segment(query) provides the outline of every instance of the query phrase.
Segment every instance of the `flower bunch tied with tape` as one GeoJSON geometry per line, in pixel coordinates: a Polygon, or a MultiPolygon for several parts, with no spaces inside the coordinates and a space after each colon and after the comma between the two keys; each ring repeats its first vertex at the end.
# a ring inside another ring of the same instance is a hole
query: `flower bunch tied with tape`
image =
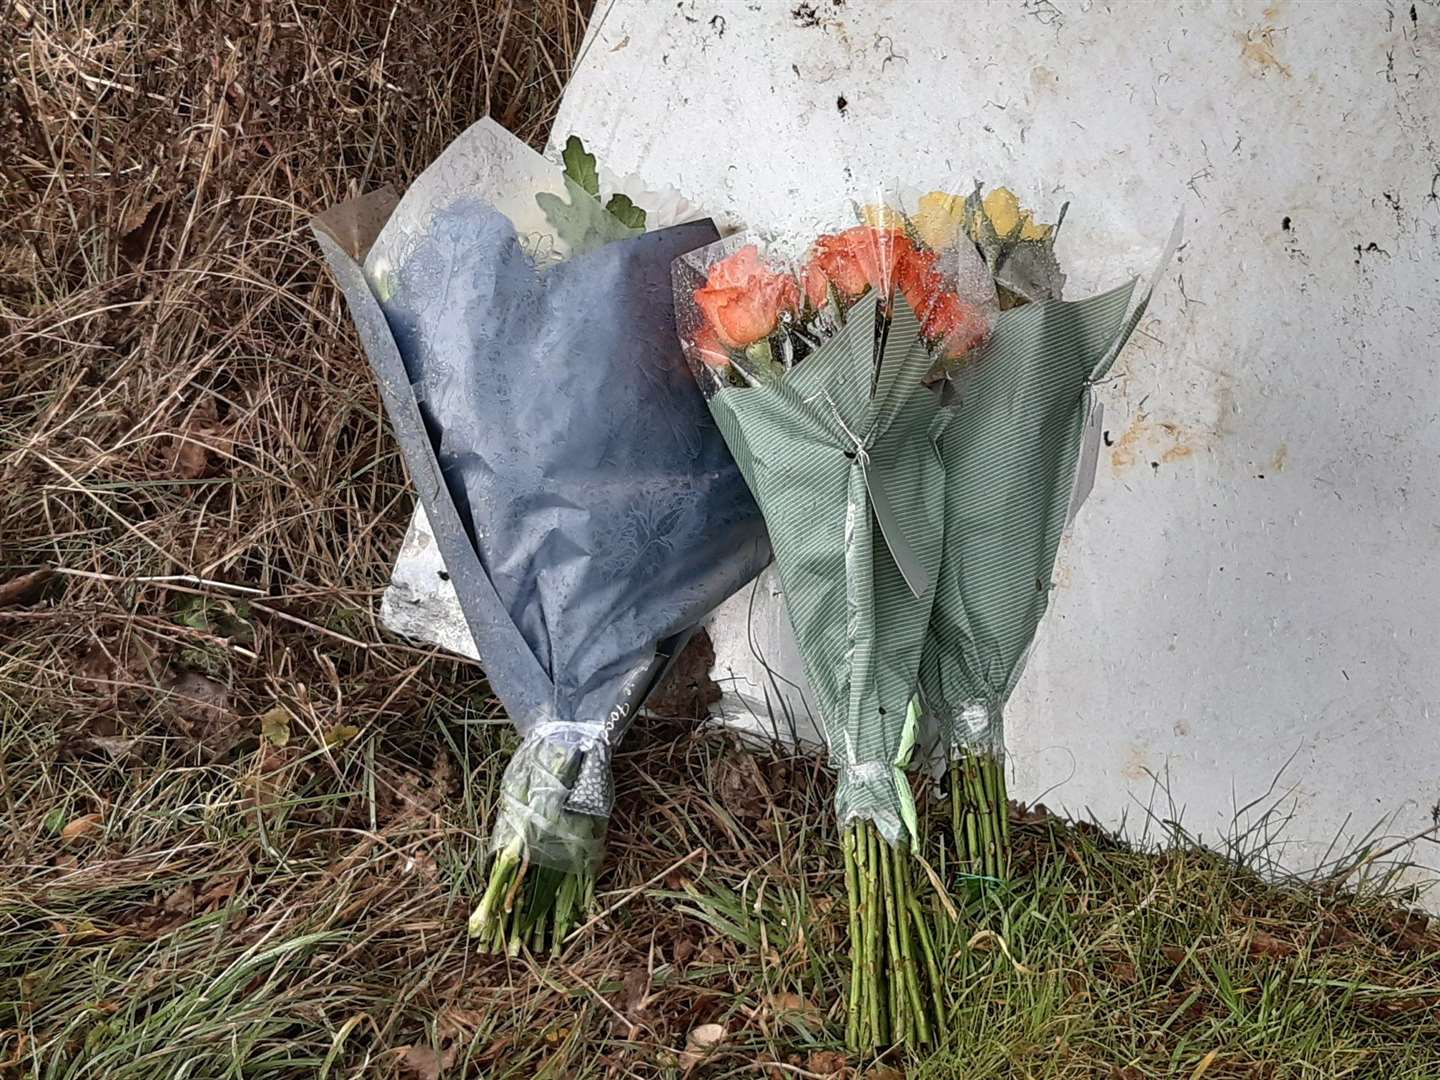
{"type": "Polygon", "coordinates": [[[1132,328],[1131,286],[1074,306],[1061,301],[1054,226],[1040,225],[1002,188],[985,197],[978,188],[968,196],[933,192],[911,201],[895,195],[857,206],[851,223],[792,245],[733,237],[675,260],[678,332],[714,416],[765,518],[794,636],[812,689],[836,786],[849,907],[851,960],[846,1038],[853,1047],[934,1042],[945,1030],[948,950],[937,948],[937,919],[955,911],[946,894],[961,881],[998,876],[1008,807],[999,752],[998,715],[1044,604],[1010,592],[1022,576],[1031,595],[1047,551],[1053,561],[1050,497],[1086,410],[1086,386],[1132,328]],[[924,824],[915,799],[923,744],[940,746],[952,812],[933,830],[924,824]]]}
{"type": "Polygon", "coordinates": [[[416,489],[486,679],[520,737],[499,785],[487,859],[474,866],[475,907],[468,929],[486,950],[559,949],[581,920],[592,893],[614,795],[612,757],[645,701],[701,619],[769,562],[762,518],[705,406],[675,338],[669,267],[676,256],[717,239],[715,228],[676,197],[668,221],[622,192],[605,193],[595,159],[572,137],[562,153],[563,172],[488,119],[469,128],[398,200],[382,191],[341,206],[316,219],[316,234],[345,293],[416,489]]]}
{"type": "Polygon", "coordinates": [[[923,238],[898,219],[881,218],[816,236],[791,260],[740,236],[683,257],[675,263],[676,304],[682,341],[716,420],[765,516],[794,634],[819,707],[830,760],[837,773],[836,811],[842,828],[851,914],[852,972],[849,1023],[851,1043],[870,1045],[892,1040],[931,1041],[942,987],[937,953],[914,859],[922,844],[907,770],[921,731],[913,702],[943,545],[945,483],[939,440],[949,419],[936,386],[946,372],[966,363],[988,332],[996,309],[994,290],[974,249],[954,235],[923,238]]]}

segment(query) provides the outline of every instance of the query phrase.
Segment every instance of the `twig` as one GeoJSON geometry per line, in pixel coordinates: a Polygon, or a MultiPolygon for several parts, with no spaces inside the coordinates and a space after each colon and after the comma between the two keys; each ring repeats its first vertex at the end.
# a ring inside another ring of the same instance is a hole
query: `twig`
{"type": "Polygon", "coordinates": [[[617,1019],[627,1026],[627,1038],[633,1040],[638,1027],[636,1023],[617,1010],[609,1001],[568,965],[563,962],[557,960],[564,971],[574,979],[617,1019]]]}
{"type": "MultiPolygon", "coordinates": [[[[150,584],[172,591],[207,597],[213,589],[232,591],[249,597],[269,596],[265,591],[192,575],[165,575],[134,577],[56,566],[51,568],[56,574],[117,584],[150,584]],[[194,587],[196,582],[206,588],[194,587]]],[[[256,601],[249,604],[251,610],[279,619],[342,642],[355,648],[367,651],[384,649],[416,653],[427,656],[438,655],[441,650],[427,650],[405,645],[386,642],[365,642],[260,602],[256,601]]],[[[461,654],[444,651],[445,658],[480,666],[479,660],[461,654]]]]}
{"type": "Polygon", "coordinates": [[[267,595],[263,590],[200,577],[193,575],[162,575],[130,577],[56,566],[52,568],[54,573],[94,580],[124,584],[153,584],[173,587],[178,591],[184,591],[204,595],[203,588],[221,589],[259,597],[267,595]],[[187,585],[193,588],[179,588],[187,585]]]}
{"type": "Polygon", "coordinates": [[[814,1078],[814,1080],[829,1080],[834,1074],[822,1074],[811,1071],[798,1066],[777,1061],[754,1062],[752,1067],[761,1070],[767,1070],[774,1069],[789,1073],[804,1078],[814,1078]]]}
{"type": "Polygon", "coordinates": [[[632,900],[633,898],[705,852],[705,848],[697,848],[650,879],[629,891],[617,901],[593,917],[565,938],[567,943],[576,939],[597,923],[632,900]]]}

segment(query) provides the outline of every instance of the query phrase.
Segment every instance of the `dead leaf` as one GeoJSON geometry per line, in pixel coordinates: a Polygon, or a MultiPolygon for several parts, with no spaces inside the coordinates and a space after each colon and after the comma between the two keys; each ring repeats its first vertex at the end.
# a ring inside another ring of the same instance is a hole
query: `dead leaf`
{"type": "Polygon", "coordinates": [[[119,219],[117,233],[122,240],[129,237],[144,226],[154,211],[169,199],[162,195],[133,202],[119,219]]]}
{"type": "Polygon", "coordinates": [[[118,250],[122,258],[132,264],[137,264],[142,260],[168,210],[169,196],[161,196],[136,202],[123,214],[118,223],[117,232],[119,237],[118,250]]]}
{"type": "Polygon", "coordinates": [[[84,740],[84,745],[97,749],[117,761],[143,761],[142,755],[135,749],[140,741],[138,736],[99,735],[91,736],[84,740]]]}
{"type": "Polygon", "coordinates": [[[418,772],[398,766],[391,770],[390,782],[381,789],[381,810],[387,820],[420,819],[433,815],[445,805],[447,800],[447,792],[424,780],[418,772]]]}
{"type": "Polygon", "coordinates": [[[193,436],[177,436],[175,440],[175,450],[172,467],[173,475],[179,479],[191,480],[203,478],[208,467],[208,448],[200,441],[193,436]]]}
{"type": "Polygon", "coordinates": [[[1133,986],[1138,980],[1138,975],[1134,964],[1124,960],[1118,960],[1107,963],[1108,973],[1112,981],[1116,984],[1123,987],[1133,986]]]}
{"type": "Polygon", "coordinates": [[[76,661],[73,668],[74,676],[83,684],[90,684],[87,688],[98,690],[113,680],[114,670],[114,662],[112,656],[98,640],[92,642],[86,650],[76,661]]]}
{"type": "Polygon", "coordinates": [[[155,685],[156,679],[158,651],[145,637],[138,634],[131,634],[122,639],[119,651],[119,660],[124,672],[132,681],[148,685],[155,685]]]}
{"type": "Polygon", "coordinates": [[[1214,1062],[1218,1056],[1218,1050],[1211,1050],[1202,1058],[1193,1071],[1190,1076],[1190,1080],[1200,1080],[1214,1062]]]}
{"type": "Polygon", "coordinates": [[[219,421],[214,397],[207,395],[198,401],[185,418],[181,431],[172,438],[173,447],[169,470],[173,477],[184,480],[201,479],[219,470],[211,470],[210,457],[212,453],[222,458],[230,452],[234,440],[228,426],[219,421]]]}
{"type": "Polygon", "coordinates": [[[698,1026],[691,1031],[687,1038],[687,1046],[693,1049],[702,1050],[710,1050],[724,1042],[727,1036],[727,1030],[723,1025],[716,1023],[706,1023],[698,1026]]]}
{"type": "Polygon", "coordinates": [[[1294,955],[1297,951],[1294,945],[1260,929],[1252,929],[1247,940],[1247,950],[1253,956],[1261,956],[1274,959],[1284,958],[1294,955]]]}
{"type": "Polygon", "coordinates": [[[290,741],[290,719],[287,710],[282,706],[276,705],[261,716],[260,721],[260,728],[261,736],[277,747],[284,747],[290,741]]]}
{"type": "Polygon", "coordinates": [[[241,877],[237,875],[226,875],[214,880],[208,884],[198,898],[198,904],[202,906],[212,905],[220,901],[227,900],[234,896],[241,883],[241,877]]]}
{"type": "Polygon", "coordinates": [[[11,606],[20,606],[33,603],[38,598],[45,583],[54,575],[49,568],[41,568],[11,578],[0,583],[0,608],[11,606]]]}
{"type": "Polygon", "coordinates": [[[217,757],[231,749],[241,736],[235,715],[231,710],[229,691],[225,686],[198,672],[184,672],[170,683],[168,704],[183,734],[211,757],[217,757]]]}
{"type": "Polygon", "coordinates": [[[1316,936],[1316,944],[1321,947],[1341,948],[1362,943],[1366,939],[1360,934],[1337,921],[1327,921],[1321,928],[1316,936]]]}
{"type": "Polygon", "coordinates": [[[628,1038],[635,1038],[636,1030],[650,1019],[651,1008],[650,979],[648,973],[642,968],[633,968],[625,973],[617,1005],[624,1019],[625,1027],[622,1033],[628,1038]]]}
{"type": "Polygon", "coordinates": [[[1054,816],[1042,802],[1030,805],[1011,801],[1011,820],[1017,823],[1031,825],[1042,824],[1054,820],[1054,816]]]}
{"type": "Polygon", "coordinates": [[[806,1067],[809,1072],[823,1076],[840,1076],[847,1072],[849,1064],[848,1059],[845,1054],[839,1051],[828,1050],[812,1052],[809,1056],[806,1067]]]}
{"type": "Polygon", "coordinates": [[[1132,1066],[1127,1065],[1122,1067],[1118,1066],[1112,1066],[1110,1076],[1110,1080],[1143,1080],[1142,1075],[1139,1070],[1132,1066]]]}
{"type": "Polygon", "coordinates": [[[442,749],[437,754],[436,759],[431,771],[431,784],[438,791],[448,796],[455,782],[455,768],[449,753],[442,749]]]}
{"type": "Polygon", "coordinates": [[[967,943],[968,948],[978,951],[987,951],[992,947],[997,946],[1004,955],[1011,963],[1018,974],[1033,975],[1033,970],[1017,961],[1011,953],[1008,945],[1002,937],[994,931],[989,929],[983,929],[976,932],[967,943]]]}
{"type": "Polygon", "coordinates": [[[334,748],[355,739],[360,733],[360,729],[354,725],[342,724],[329,729],[325,735],[325,746],[334,748]]]}
{"type": "Polygon", "coordinates": [[[763,817],[770,805],[772,794],[754,754],[740,750],[721,759],[718,769],[717,786],[721,803],[736,818],[753,821],[763,817]]]}
{"type": "Polygon", "coordinates": [[[415,1080],[438,1080],[446,1069],[453,1065],[456,1054],[454,1047],[441,1053],[428,1046],[409,1045],[401,1048],[403,1052],[400,1061],[402,1074],[415,1080]]]}
{"type": "Polygon", "coordinates": [[[696,951],[696,943],[690,936],[683,936],[676,939],[672,945],[671,951],[672,955],[672,966],[679,972],[683,973],[689,960],[696,951]]]}
{"type": "Polygon", "coordinates": [[[678,1063],[683,1071],[688,1073],[725,1041],[727,1034],[725,1027],[717,1023],[706,1023],[693,1028],[687,1038],[686,1048],[678,1056],[678,1063]]]}
{"type": "Polygon", "coordinates": [[[89,813],[70,820],[62,829],[60,835],[62,840],[68,843],[97,838],[103,831],[103,816],[99,813],[89,813]]]}
{"type": "Polygon", "coordinates": [[[1440,951],[1440,942],[1431,932],[1430,921],[1426,916],[1417,912],[1398,910],[1386,917],[1388,930],[1395,946],[1407,952],[1423,953],[1440,951]]]}
{"type": "Polygon", "coordinates": [[[90,919],[82,917],[70,925],[60,922],[54,922],[50,925],[57,935],[70,941],[87,939],[102,938],[107,936],[106,932],[97,927],[90,919]]]}
{"type": "Polygon", "coordinates": [[[695,633],[675,661],[666,677],[646,699],[646,709],[655,715],[702,720],[707,716],[711,706],[720,701],[723,695],[719,685],[710,677],[716,656],[708,634],[703,629],[695,633]]]}
{"type": "Polygon", "coordinates": [[[165,911],[173,913],[180,913],[188,915],[193,912],[196,901],[195,889],[190,883],[184,883],[163,900],[162,906],[165,911]]]}
{"type": "Polygon", "coordinates": [[[1187,950],[1178,946],[1165,945],[1161,947],[1161,952],[1164,958],[1171,964],[1178,967],[1185,962],[1189,954],[1187,950]]]}
{"type": "Polygon", "coordinates": [[[229,708],[229,693],[226,687],[212,679],[197,672],[184,672],[173,680],[170,688],[173,693],[183,700],[189,718],[196,723],[212,723],[225,717],[229,708]]]}
{"type": "Polygon", "coordinates": [[[824,1017],[819,1009],[798,994],[788,992],[772,995],[769,999],[770,1010],[779,1021],[797,1024],[809,1032],[814,1032],[823,1027],[824,1017]]]}
{"type": "Polygon", "coordinates": [[[892,1066],[878,1066],[864,1073],[863,1080],[905,1080],[905,1075],[902,1069],[892,1066]]]}

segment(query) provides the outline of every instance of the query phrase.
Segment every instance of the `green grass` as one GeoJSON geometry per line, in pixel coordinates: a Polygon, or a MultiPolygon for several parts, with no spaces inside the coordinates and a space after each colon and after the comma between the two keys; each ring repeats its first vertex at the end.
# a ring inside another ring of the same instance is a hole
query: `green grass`
{"type": "MultiPolygon", "coordinates": [[[[927,1059],[842,1060],[848,927],[830,781],[814,759],[750,751],[684,723],[641,722],[618,762],[619,801],[599,886],[599,910],[560,959],[478,957],[465,938],[465,918],[481,889],[494,786],[512,743],[478,668],[386,638],[373,614],[413,501],[346,312],[305,229],[309,216],[354,192],[407,183],[486,110],[533,142],[543,139],[577,50],[586,12],[568,0],[462,5],[440,0],[296,3],[55,2],[8,12],[0,36],[16,77],[0,81],[8,155],[0,185],[0,1078],[535,1078],[871,1076],[1073,1079],[1440,1077],[1440,941],[1427,921],[1404,914],[1409,895],[1280,887],[1172,832],[1145,854],[1049,818],[1017,823],[1013,882],[992,892],[959,892],[959,921],[940,923],[952,1039],[927,1059]],[[260,733],[278,708],[290,740],[278,747],[260,733]],[[706,1057],[689,1045],[707,1024],[724,1031],[706,1057]]],[[[1231,853],[1261,869],[1283,838],[1267,828],[1232,837],[1231,853]]]]}
{"type": "MultiPolygon", "coordinates": [[[[823,1075],[840,1060],[847,979],[843,872],[829,815],[829,782],[811,759],[742,749],[722,736],[653,721],[619,762],[621,792],[598,904],[614,910],[584,930],[564,956],[500,960],[471,953],[463,929],[482,863],[490,791],[509,743],[496,729],[433,717],[328,748],[300,737],[283,750],[253,744],[219,765],[188,761],[162,738],[125,767],[88,753],[64,758],[59,733],[8,711],[1,729],[12,825],[5,842],[7,879],[0,887],[0,1055],[10,1075],[44,1077],[419,1075],[437,1060],[448,1076],[528,1077],[672,1076],[823,1075]],[[684,1056],[688,1032],[707,1022],[724,1026],[726,1039],[697,1065],[684,1056]],[[100,804],[102,825],[67,841],[61,824],[100,804]]],[[[965,893],[958,923],[940,917],[951,1039],[929,1057],[885,1057],[912,1077],[1171,1077],[1312,1077],[1432,1077],[1440,1056],[1440,936],[1386,901],[1273,884],[1180,836],[1161,852],[1139,853],[1093,832],[1051,820],[1018,824],[1014,882],[965,893]]]]}

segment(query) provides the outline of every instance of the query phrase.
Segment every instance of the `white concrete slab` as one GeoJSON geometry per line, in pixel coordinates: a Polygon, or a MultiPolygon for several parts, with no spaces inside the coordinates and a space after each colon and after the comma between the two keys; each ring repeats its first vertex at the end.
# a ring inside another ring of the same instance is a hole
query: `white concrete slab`
{"type": "MultiPolygon", "coordinates": [[[[1135,826],[1152,800],[1152,773],[1164,774],[1187,825],[1212,837],[1227,831],[1236,803],[1267,792],[1276,773],[1294,814],[1282,860],[1296,870],[1314,867],[1338,832],[1354,838],[1378,821],[1394,837],[1430,827],[1440,795],[1440,653],[1435,632],[1440,586],[1440,5],[1409,4],[1000,2],[602,2],[554,130],[580,132],[606,168],[674,185],[731,225],[802,230],[863,182],[1001,181],[1050,208],[1073,202],[1061,245],[1073,295],[1083,295],[1154,259],[1180,207],[1188,241],[1104,396],[1109,437],[1096,487],[1063,548],[1054,602],[1008,716],[1016,795],[1135,826]]],[[[719,676],[759,698],[766,674],[751,645],[784,680],[804,682],[772,580],[736,600],[715,621],[719,676]]],[[[1420,845],[1413,856],[1436,866],[1436,847],[1420,845]]]]}
{"type": "MultiPolygon", "coordinates": [[[[1095,489],[1062,549],[1053,604],[1007,718],[1016,794],[1137,831],[1160,773],[1187,825],[1212,839],[1227,832],[1236,804],[1274,789],[1293,816],[1279,857],[1297,871],[1316,866],[1337,833],[1353,839],[1378,822],[1386,836],[1410,836],[1433,824],[1440,793],[1440,656],[1435,633],[1440,584],[1440,5],[1318,2],[1163,4],[1060,0],[993,2],[601,0],[554,131],[581,133],[606,171],[675,186],[730,225],[805,232],[865,184],[968,185],[973,177],[1007,184],[1048,211],[1072,200],[1060,248],[1076,296],[1148,266],[1182,208],[1187,242],[1104,393],[1108,436],[1095,489]]],[[[717,668],[738,723],[804,681],[774,580],[769,575],[716,618],[717,668]]],[[[1434,868],[1440,849],[1421,843],[1412,855],[1434,868]]],[[[804,718],[803,694],[789,691],[788,710],[804,718]]]]}

